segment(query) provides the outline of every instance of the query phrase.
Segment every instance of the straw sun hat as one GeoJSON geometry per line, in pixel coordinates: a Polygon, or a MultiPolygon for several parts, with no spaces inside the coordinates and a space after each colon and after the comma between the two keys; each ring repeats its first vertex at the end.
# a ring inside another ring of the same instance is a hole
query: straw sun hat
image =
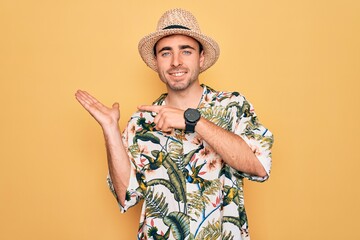
{"type": "Polygon", "coordinates": [[[146,36],[141,39],[138,45],[138,49],[141,56],[143,60],[149,67],[155,71],[157,71],[155,55],[154,54],[153,49],[156,43],[162,38],[171,35],[179,34],[188,36],[194,38],[202,44],[204,52],[204,63],[200,70],[201,73],[210,67],[217,61],[220,52],[218,44],[214,40],[207,36],[201,33],[200,28],[195,17],[189,12],[185,10],[181,9],[172,9],[165,12],[159,20],[156,31],[146,36]]]}

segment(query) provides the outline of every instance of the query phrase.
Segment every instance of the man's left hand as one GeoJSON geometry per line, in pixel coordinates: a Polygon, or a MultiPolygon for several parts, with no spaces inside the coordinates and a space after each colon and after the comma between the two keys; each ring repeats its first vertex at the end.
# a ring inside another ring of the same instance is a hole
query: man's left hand
{"type": "Polygon", "coordinates": [[[185,129],[184,110],[166,106],[150,105],[142,105],[137,107],[141,111],[148,111],[157,113],[156,117],[154,118],[154,122],[156,125],[156,129],[160,131],[167,132],[171,132],[175,129],[185,129]]]}

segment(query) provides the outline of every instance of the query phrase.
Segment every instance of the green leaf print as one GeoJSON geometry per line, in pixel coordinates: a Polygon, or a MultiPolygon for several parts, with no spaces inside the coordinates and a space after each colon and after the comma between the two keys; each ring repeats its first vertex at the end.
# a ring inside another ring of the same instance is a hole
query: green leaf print
{"type": "Polygon", "coordinates": [[[169,179],[171,183],[174,187],[177,195],[179,195],[177,197],[181,202],[185,203],[186,199],[186,192],[185,188],[186,184],[185,182],[185,178],[182,171],[180,171],[176,163],[172,161],[170,157],[168,156],[163,160],[163,165],[167,170],[168,176],[169,174],[169,179]]]}
{"type": "Polygon", "coordinates": [[[209,199],[207,197],[203,198],[201,195],[201,191],[200,190],[189,193],[188,194],[188,200],[187,198],[188,204],[188,213],[191,214],[195,215],[198,219],[200,217],[203,210],[205,206],[204,203],[204,201],[208,201],[209,203],[209,199]]]}
{"type": "Polygon", "coordinates": [[[274,140],[272,136],[263,136],[262,134],[258,134],[252,133],[250,137],[254,139],[260,143],[262,147],[265,147],[270,149],[272,147],[273,143],[274,140]]]}
{"type": "Polygon", "coordinates": [[[183,159],[184,166],[186,166],[190,161],[194,154],[197,153],[204,148],[204,146],[202,143],[198,148],[191,151],[186,154],[183,159]]]}
{"type": "Polygon", "coordinates": [[[181,159],[183,156],[183,148],[182,143],[175,141],[171,141],[168,146],[168,154],[170,155],[171,159],[181,159]]]}
{"type": "Polygon", "coordinates": [[[200,109],[201,113],[202,116],[215,124],[220,127],[224,129],[231,130],[232,124],[233,119],[231,115],[231,111],[228,111],[226,108],[222,107],[212,107],[214,108],[210,108],[200,109]]]}
{"type": "Polygon", "coordinates": [[[192,233],[190,233],[189,238],[188,240],[195,240],[194,234],[192,233]]]}
{"type": "MultiPolygon", "coordinates": [[[[167,240],[169,239],[170,229],[170,227],[164,235],[162,235],[157,233],[158,231],[157,227],[152,227],[148,230],[148,234],[151,238],[152,236],[152,239],[157,240],[167,240]]],[[[140,239],[144,239],[146,238],[142,238],[140,239]]]]}
{"type": "Polygon", "coordinates": [[[139,155],[140,154],[140,150],[138,144],[134,144],[130,146],[129,145],[128,149],[130,152],[133,158],[137,158],[139,155]]]}
{"type": "Polygon", "coordinates": [[[186,165],[184,164],[183,157],[183,146],[181,142],[175,141],[171,141],[168,145],[168,153],[171,160],[175,162],[178,167],[179,170],[182,171],[184,170],[186,165]]]}
{"type": "Polygon", "coordinates": [[[225,232],[222,237],[222,240],[234,240],[234,235],[233,237],[232,232],[227,232],[229,233],[225,232]]]}
{"type": "Polygon", "coordinates": [[[226,223],[231,223],[238,227],[239,229],[241,225],[240,224],[240,219],[237,217],[228,216],[224,216],[223,219],[223,224],[226,223]]]}
{"type": "Polygon", "coordinates": [[[135,138],[134,136],[133,141],[134,145],[137,141],[138,140],[147,141],[151,141],[152,143],[159,144],[160,142],[159,138],[148,132],[144,133],[136,133],[135,138]]]}
{"type": "Polygon", "coordinates": [[[145,197],[146,205],[146,209],[147,215],[148,217],[163,218],[167,215],[168,211],[168,205],[166,201],[166,197],[162,192],[159,197],[158,193],[154,194],[153,190],[148,190],[145,197]]]}
{"type": "Polygon", "coordinates": [[[220,179],[215,179],[211,181],[210,180],[211,184],[206,187],[203,192],[203,195],[210,196],[210,195],[214,195],[216,194],[220,191],[221,185],[220,179]]]}
{"type": "Polygon", "coordinates": [[[219,221],[215,221],[217,222],[209,223],[208,224],[208,225],[202,229],[196,237],[195,239],[198,240],[205,240],[218,239],[221,235],[221,225],[219,221]]]}
{"type": "Polygon", "coordinates": [[[224,165],[220,171],[219,174],[219,178],[223,175],[225,175],[226,178],[231,179],[232,175],[230,168],[228,165],[224,164],[224,165]]]}
{"type": "Polygon", "coordinates": [[[188,210],[190,214],[193,214],[199,218],[207,204],[210,204],[210,199],[209,197],[218,193],[221,187],[221,183],[219,179],[217,179],[210,182],[212,183],[203,190],[203,191],[200,189],[191,193],[188,193],[188,210]]]}
{"type": "Polygon", "coordinates": [[[145,118],[142,117],[137,120],[137,125],[142,127],[142,130],[140,131],[154,131],[155,129],[155,123],[153,122],[146,122],[146,118],[145,118]]]}
{"type": "Polygon", "coordinates": [[[176,190],[175,186],[168,180],[164,179],[154,179],[147,182],[147,186],[163,185],[164,186],[169,189],[172,194],[173,192],[174,199],[179,202],[181,198],[176,190]]]}
{"type": "MultiPolygon", "coordinates": [[[[237,117],[245,117],[245,118],[253,115],[250,110],[251,110],[251,107],[249,103],[250,102],[244,101],[241,107],[240,107],[238,103],[237,103],[233,106],[236,106],[237,110],[237,117]]],[[[226,107],[228,107],[232,104],[230,104],[226,107]]]]}
{"type": "Polygon", "coordinates": [[[247,215],[244,207],[241,207],[241,211],[239,212],[240,218],[240,226],[244,226],[244,223],[245,225],[248,221],[247,220],[247,215]]]}
{"type": "Polygon", "coordinates": [[[181,212],[170,212],[169,215],[164,218],[164,223],[171,228],[171,229],[173,235],[176,240],[184,240],[190,233],[190,227],[189,229],[190,223],[189,216],[181,212]]]}

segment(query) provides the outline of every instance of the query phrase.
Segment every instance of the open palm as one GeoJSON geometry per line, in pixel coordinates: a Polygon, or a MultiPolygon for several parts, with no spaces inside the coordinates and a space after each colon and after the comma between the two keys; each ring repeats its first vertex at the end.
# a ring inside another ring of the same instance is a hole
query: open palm
{"type": "Polygon", "coordinates": [[[76,98],[79,102],[95,119],[99,124],[103,127],[114,124],[117,124],[120,118],[119,104],[118,103],[114,103],[111,108],[108,107],[104,105],[95,98],[85,91],[79,90],[78,90],[75,95],[76,98]]]}

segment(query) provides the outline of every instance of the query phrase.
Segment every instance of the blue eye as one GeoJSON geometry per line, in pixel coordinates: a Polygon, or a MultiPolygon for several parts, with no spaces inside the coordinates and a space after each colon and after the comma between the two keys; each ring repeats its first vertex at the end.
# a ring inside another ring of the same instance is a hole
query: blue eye
{"type": "Polygon", "coordinates": [[[183,51],[183,54],[186,55],[190,55],[191,53],[191,51],[183,51]]]}
{"type": "Polygon", "coordinates": [[[164,52],[160,55],[164,57],[171,55],[170,54],[170,52],[164,52]]]}

